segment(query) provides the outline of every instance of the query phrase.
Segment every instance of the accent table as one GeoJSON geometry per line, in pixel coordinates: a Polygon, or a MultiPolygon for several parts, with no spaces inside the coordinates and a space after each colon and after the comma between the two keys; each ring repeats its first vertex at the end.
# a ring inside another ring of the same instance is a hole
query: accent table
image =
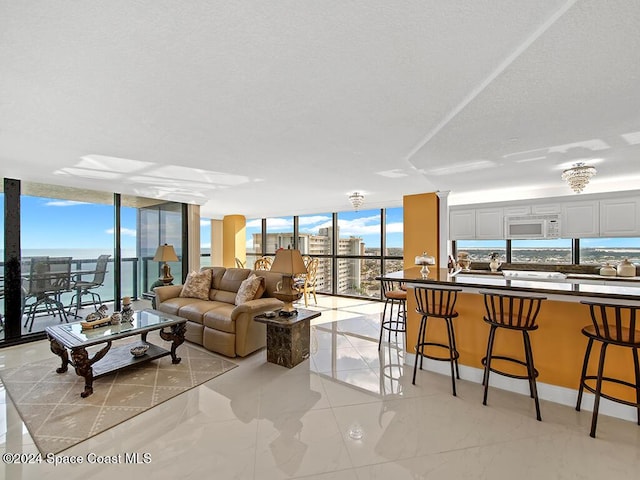
{"type": "Polygon", "coordinates": [[[150,309],[135,311],[132,320],[92,329],[82,329],[81,322],[63,324],[47,327],[46,332],[50,342],[50,350],[62,359],[62,365],[55,371],[60,374],[67,371],[70,364],[74,367],[77,375],[85,378],[84,390],[80,395],[85,398],[93,393],[93,380],[97,378],[130,366],[156,359],[171,354],[173,364],[178,364],[182,359],[176,355],[177,347],[183,343],[186,329],[186,319],[150,309]],[[159,330],[160,337],[166,341],[172,341],[171,350],[146,342],[149,331],[159,330]],[[111,348],[112,341],[140,334],[141,343],[131,343],[111,348]],[[131,347],[142,344],[150,345],[148,351],[140,357],[134,357],[130,352],[131,347]],[[90,358],[86,348],[101,344],[106,344],[90,358]]]}
{"type": "Polygon", "coordinates": [[[315,311],[297,308],[297,315],[287,316],[283,316],[277,315],[271,318],[267,317],[263,314],[253,317],[255,321],[266,324],[267,328],[267,362],[274,363],[291,369],[303,361],[309,358],[310,354],[310,320],[319,317],[321,313],[315,311]]]}

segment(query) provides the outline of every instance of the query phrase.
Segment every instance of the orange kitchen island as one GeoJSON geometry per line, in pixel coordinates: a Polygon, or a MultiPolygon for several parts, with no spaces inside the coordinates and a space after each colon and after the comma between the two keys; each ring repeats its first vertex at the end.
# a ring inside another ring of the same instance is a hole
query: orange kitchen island
{"type": "MultiPolygon", "coordinates": [[[[454,322],[461,378],[481,383],[483,368],[481,360],[486,354],[489,325],[483,321],[485,307],[481,291],[490,290],[534,293],[546,297],[538,316],[538,329],[530,334],[535,366],[539,373],[537,380],[540,398],[564,404],[575,406],[587,339],[581,332],[582,328],[591,324],[588,306],[579,303],[584,300],[605,300],[640,306],[640,282],[627,282],[623,285],[580,284],[579,280],[566,282],[510,280],[500,275],[472,275],[440,269],[433,269],[427,278],[422,278],[418,267],[388,274],[383,277],[403,281],[407,288],[407,362],[413,364],[420,317],[415,311],[416,306],[413,287],[434,285],[461,288],[456,305],[458,315],[454,322]]],[[[635,383],[632,354],[628,351],[612,345],[607,352],[605,374],[635,383]]],[[[501,329],[496,338],[494,354],[524,358],[521,333],[501,329]]],[[[636,413],[634,408],[606,401],[600,412],[635,421],[636,413]]],[[[496,387],[528,394],[528,382],[492,376],[491,385],[497,380],[496,387]]],[[[430,340],[446,342],[447,337],[445,327],[433,321],[428,327],[430,340]]],[[[425,368],[449,375],[449,366],[440,362],[425,362],[425,368]]],[[[630,389],[614,387],[610,391],[613,395],[635,400],[635,393],[630,389]]],[[[597,366],[597,353],[595,347],[589,367],[589,373],[594,373],[597,366]]],[[[589,411],[591,403],[588,399],[583,408],[589,411]]]]}

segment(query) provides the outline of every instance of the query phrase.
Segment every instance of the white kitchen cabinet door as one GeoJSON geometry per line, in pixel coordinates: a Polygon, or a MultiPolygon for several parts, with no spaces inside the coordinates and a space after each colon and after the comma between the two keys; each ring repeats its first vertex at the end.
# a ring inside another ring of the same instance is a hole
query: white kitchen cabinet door
{"type": "Polygon", "coordinates": [[[600,200],[600,236],[605,237],[631,237],[640,236],[640,198],[631,197],[627,198],[600,200]]]}
{"type": "Polygon", "coordinates": [[[475,227],[476,239],[486,239],[491,240],[504,238],[504,217],[502,208],[488,208],[484,209],[477,209],[476,214],[475,227]]]}
{"type": "Polygon", "coordinates": [[[561,238],[578,238],[599,237],[599,208],[598,201],[583,201],[581,202],[569,202],[562,205],[561,226],[561,238]]]}
{"type": "Polygon", "coordinates": [[[532,205],[531,210],[532,208],[532,214],[540,215],[541,214],[561,214],[561,206],[558,202],[557,204],[546,204],[532,205]]]}
{"type": "Polygon", "coordinates": [[[476,213],[475,209],[469,209],[465,210],[451,210],[449,217],[449,236],[450,240],[471,239],[475,239],[476,219],[476,213]]]}
{"type": "Polygon", "coordinates": [[[505,217],[512,216],[520,216],[527,215],[531,214],[531,206],[527,205],[523,205],[521,206],[507,206],[503,207],[503,213],[505,217]]]}

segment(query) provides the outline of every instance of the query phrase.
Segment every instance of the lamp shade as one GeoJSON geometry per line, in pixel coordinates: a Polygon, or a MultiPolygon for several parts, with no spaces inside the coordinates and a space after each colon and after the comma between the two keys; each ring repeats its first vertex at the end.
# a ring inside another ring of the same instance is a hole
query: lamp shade
{"type": "Polygon", "coordinates": [[[304,264],[300,251],[295,249],[281,249],[277,251],[270,271],[273,272],[291,276],[308,272],[304,264]]]}
{"type": "Polygon", "coordinates": [[[153,261],[166,262],[177,262],[178,258],[175,252],[173,245],[164,244],[159,246],[156,251],[153,261]]]}

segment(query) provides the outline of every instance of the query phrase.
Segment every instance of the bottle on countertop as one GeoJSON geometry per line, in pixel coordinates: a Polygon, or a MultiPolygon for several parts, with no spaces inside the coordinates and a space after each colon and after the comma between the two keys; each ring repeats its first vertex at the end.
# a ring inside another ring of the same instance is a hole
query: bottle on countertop
{"type": "Polygon", "coordinates": [[[602,276],[616,276],[617,274],[616,268],[612,266],[608,263],[606,263],[605,266],[601,267],[598,273],[602,276]]]}
{"type": "Polygon", "coordinates": [[[636,266],[627,259],[624,259],[617,267],[617,275],[623,277],[631,277],[636,276],[636,266]]]}

